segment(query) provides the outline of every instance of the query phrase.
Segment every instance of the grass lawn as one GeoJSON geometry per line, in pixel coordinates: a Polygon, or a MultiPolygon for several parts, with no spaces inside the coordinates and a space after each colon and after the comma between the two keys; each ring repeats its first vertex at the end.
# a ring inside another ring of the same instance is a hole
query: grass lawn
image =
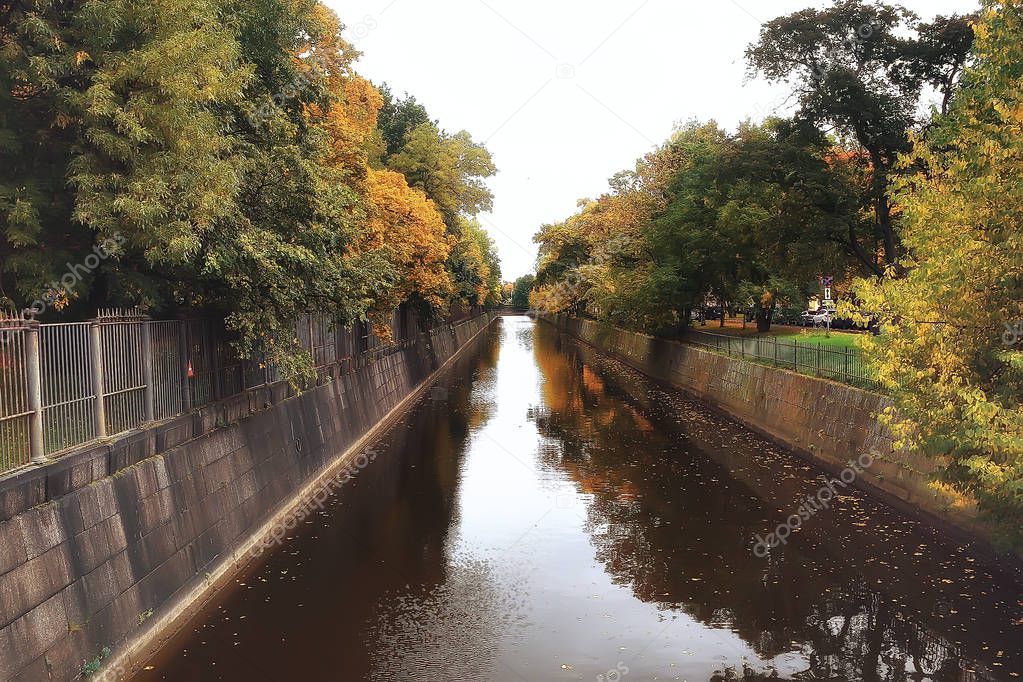
{"type": "Polygon", "coordinates": [[[720,322],[716,320],[710,321],[704,326],[694,323],[692,330],[715,334],[746,337],[758,337],[769,336],[788,341],[796,341],[822,344],[831,347],[841,348],[846,347],[855,347],[857,339],[863,332],[853,332],[832,330],[829,337],[825,330],[774,324],[766,334],[757,334],[755,323],[748,323],[744,330],[741,325],[741,319],[726,319],[724,328],[719,326],[720,322]]]}
{"type": "Polygon", "coordinates": [[[856,347],[857,338],[862,334],[834,331],[832,331],[829,337],[824,330],[808,329],[804,329],[793,333],[785,333],[776,335],[779,339],[790,340],[820,344],[826,346],[838,348],[849,348],[856,347]]]}
{"type": "Polygon", "coordinates": [[[714,334],[714,338],[693,337],[693,341],[714,351],[810,375],[820,376],[870,389],[877,389],[872,370],[866,365],[856,343],[862,333],[818,329],[775,325],[766,334],[758,334],[753,324],[742,330],[741,325],[729,324],[722,328],[715,325],[693,326],[693,330],[714,334]]]}

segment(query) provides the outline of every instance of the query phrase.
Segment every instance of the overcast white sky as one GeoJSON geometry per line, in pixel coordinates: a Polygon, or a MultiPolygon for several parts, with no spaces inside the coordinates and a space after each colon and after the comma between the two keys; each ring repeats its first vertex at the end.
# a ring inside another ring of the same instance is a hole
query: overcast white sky
{"type": "MultiPolygon", "coordinates": [[[[490,149],[500,173],[489,182],[495,196],[494,212],[481,218],[500,249],[504,279],[510,280],[533,270],[536,252],[531,238],[542,224],[562,220],[574,211],[578,199],[603,193],[611,176],[667,138],[675,123],[693,118],[714,119],[729,129],[747,117],[762,119],[785,102],[786,89],[747,79],[743,52],[766,20],[807,7],[831,4],[809,0],[613,0],[327,0],[346,25],[346,36],[363,54],[357,69],[376,83],[387,82],[398,95],[408,90],[450,131],[467,130],[490,149]]],[[[908,0],[902,3],[929,21],[934,15],[973,11],[979,3],[969,0],[908,0]]]]}

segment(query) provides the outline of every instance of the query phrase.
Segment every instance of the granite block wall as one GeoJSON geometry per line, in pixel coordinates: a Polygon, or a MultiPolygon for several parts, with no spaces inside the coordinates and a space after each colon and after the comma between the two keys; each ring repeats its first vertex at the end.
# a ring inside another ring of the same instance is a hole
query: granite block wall
{"type": "Polygon", "coordinates": [[[84,677],[90,662],[99,659],[100,669],[91,679],[123,679],[165,630],[180,620],[197,600],[208,597],[215,584],[248,561],[247,548],[260,541],[268,524],[295,504],[305,488],[344,462],[362,438],[383,422],[494,319],[488,315],[435,329],[407,347],[374,351],[373,361],[296,396],[285,385],[263,386],[161,424],[73,452],[42,467],[20,472],[0,482],[0,681],[72,680],[84,677]]]}
{"type": "Polygon", "coordinates": [[[874,453],[874,462],[857,483],[898,508],[944,526],[963,537],[989,538],[990,531],[978,518],[975,505],[952,498],[931,486],[934,462],[921,456],[893,448],[892,436],[876,417],[889,403],[887,397],[844,384],[719,354],[680,343],[615,328],[592,321],[557,314],[541,318],[601,351],[611,355],[660,382],[682,390],[831,471],[837,472],[862,453],[874,453]]]}

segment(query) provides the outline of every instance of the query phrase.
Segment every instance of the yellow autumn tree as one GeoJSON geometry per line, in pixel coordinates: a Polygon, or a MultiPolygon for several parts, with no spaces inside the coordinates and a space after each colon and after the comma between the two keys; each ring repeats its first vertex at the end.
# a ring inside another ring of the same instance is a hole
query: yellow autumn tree
{"type": "Polygon", "coordinates": [[[444,309],[452,287],[445,263],[451,248],[442,216],[432,201],[422,192],[411,187],[401,173],[370,168],[368,151],[373,142],[383,98],[377,88],[352,70],[353,49],[340,37],[340,23],[336,15],[323,5],[317,5],[316,38],[306,47],[316,57],[311,68],[318,71],[314,76],[321,78],[329,97],[326,104],[307,106],[307,118],[324,130],[329,140],[327,155],[323,163],[334,169],[340,179],[359,195],[356,207],[365,212],[363,230],[350,257],[354,259],[370,255],[385,260],[391,267],[390,285],[378,291],[370,308],[370,317],[378,334],[385,338],[389,336],[388,323],[392,310],[415,298],[436,310],[444,309]]]}
{"type": "Polygon", "coordinates": [[[306,83],[322,83],[327,95],[323,103],[306,104],[306,118],[326,132],[329,142],[324,164],[334,170],[344,182],[365,198],[366,190],[365,182],[368,165],[368,149],[376,127],[378,113],[383,103],[383,97],[372,84],[354,71],[352,64],[357,54],[352,46],[341,37],[341,22],[335,13],[320,2],[311,10],[310,35],[295,58],[301,69],[306,83]]]}
{"type": "Polygon", "coordinates": [[[442,216],[433,202],[418,190],[411,188],[402,174],[393,171],[369,169],[367,179],[369,217],[364,241],[362,245],[364,249],[384,251],[398,274],[397,284],[381,297],[375,308],[379,316],[387,315],[400,304],[416,297],[438,310],[444,307],[452,290],[452,283],[445,264],[451,249],[451,245],[442,216]]]}
{"type": "Polygon", "coordinates": [[[947,115],[939,118],[925,140],[917,140],[913,152],[902,164],[910,173],[896,184],[896,196],[903,209],[903,239],[910,255],[900,264],[907,274],[901,277],[894,270],[885,278],[860,282],[861,313],[878,320],[882,334],[864,341],[869,360],[892,395],[894,406],[885,416],[900,444],[937,458],[949,483],[977,500],[982,511],[1001,525],[1009,542],[1023,545],[1023,250],[1023,60],[1023,2],[986,0],[981,20],[976,27],[975,60],[947,115]]]}
{"type": "Polygon", "coordinates": [[[337,101],[327,114],[322,124],[330,136],[330,155],[326,160],[327,164],[342,170],[347,182],[365,195],[368,190],[365,184],[368,168],[368,146],[375,130],[377,117],[382,101],[379,91],[368,81],[353,73],[348,77],[331,84],[337,101]]]}

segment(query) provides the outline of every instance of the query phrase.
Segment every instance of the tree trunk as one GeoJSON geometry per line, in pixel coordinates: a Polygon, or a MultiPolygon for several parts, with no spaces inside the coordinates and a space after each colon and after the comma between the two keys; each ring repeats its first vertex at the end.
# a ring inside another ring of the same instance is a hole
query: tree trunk
{"type": "Polygon", "coordinates": [[[900,246],[892,224],[891,213],[891,207],[888,197],[888,179],[889,169],[880,149],[866,145],[874,167],[873,171],[872,192],[874,196],[874,209],[876,224],[884,244],[884,265],[896,265],[900,255],[900,246]]]}
{"type": "Polygon", "coordinates": [[[759,307],[757,310],[756,320],[758,333],[765,333],[770,331],[774,309],[775,307],[773,303],[769,308],[759,307]]]}
{"type": "Polygon", "coordinates": [[[884,261],[886,265],[895,265],[900,255],[896,236],[892,225],[891,216],[891,208],[890,203],[886,195],[882,194],[877,200],[877,208],[876,210],[878,223],[884,240],[885,256],[884,261]]]}

